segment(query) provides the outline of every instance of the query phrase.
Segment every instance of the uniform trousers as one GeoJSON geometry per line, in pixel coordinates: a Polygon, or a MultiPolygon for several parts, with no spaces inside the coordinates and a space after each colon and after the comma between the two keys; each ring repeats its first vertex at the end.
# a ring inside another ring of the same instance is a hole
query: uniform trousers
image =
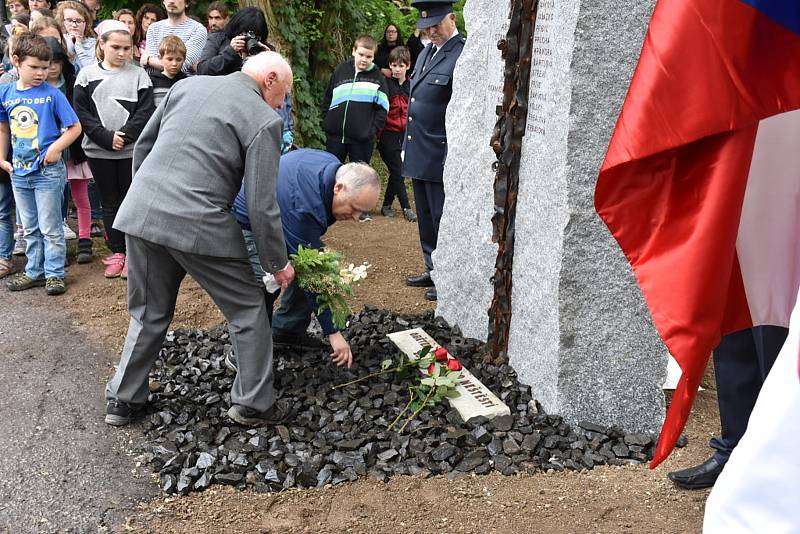
{"type": "Polygon", "coordinates": [[[434,267],[431,255],[437,246],[439,226],[443,211],[445,196],[443,183],[416,179],[412,179],[413,188],[417,212],[420,241],[426,271],[432,271],[434,267]]]}
{"type": "Polygon", "coordinates": [[[156,359],[173,316],[180,283],[187,273],[207,292],[226,318],[234,352],[237,356],[238,370],[231,391],[232,402],[261,411],[269,409],[275,403],[272,340],[265,296],[262,286],[255,281],[248,259],[222,258],[189,253],[160,245],[132,236],[126,236],[129,268],[128,285],[129,327],[117,372],[106,387],[106,398],[136,405],[145,404],[148,396],[148,374],[156,359]]]}
{"type": "Polygon", "coordinates": [[[724,465],[745,432],[752,411],[762,386],[786,339],[788,332],[787,328],[776,326],[759,326],[729,334],[723,337],[720,343],[713,353],[721,427],[721,435],[712,439],[709,445],[716,451],[714,456],[719,463],[724,465]]]}
{"type": "Polygon", "coordinates": [[[800,464],[797,458],[797,445],[800,435],[800,379],[798,375],[798,349],[800,345],[800,308],[796,305],[790,322],[791,331],[762,388],[749,420],[747,431],[717,480],[705,506],[703,534],[750,534],[754,533],[787,534],[800,532],[800,464]]]}

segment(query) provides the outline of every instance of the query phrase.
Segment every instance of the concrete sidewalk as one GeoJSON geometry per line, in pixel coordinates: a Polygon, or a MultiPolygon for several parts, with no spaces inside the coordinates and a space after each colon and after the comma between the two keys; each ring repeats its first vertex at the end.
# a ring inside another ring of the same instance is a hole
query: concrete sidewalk
{"type": "Polygon", "coordinates": [[[105,412],[104,383],[110,371],[109,362],[117,362],[117,356],[103,353],[72,326],[58,299],[69,297],[46,297],[43,287],[17,293],[8,292],[2,279],[0,286],[0,453],[0,532],[114,532],[134,511],[138,502],[156,497],[159,491],[143,471],[135,469],[133,457],[128,451],[134,447],[140,432],[108,427],[103,421],[105,412]]]}

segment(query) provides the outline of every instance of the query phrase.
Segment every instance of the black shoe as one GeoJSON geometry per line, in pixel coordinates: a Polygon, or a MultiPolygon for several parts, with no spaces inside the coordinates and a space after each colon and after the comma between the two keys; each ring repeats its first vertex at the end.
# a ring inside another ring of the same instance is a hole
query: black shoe
{"type": "Polygon", "coordinates": [[[123,426],[129,423],[134,415],[139,409],[141,407],[128,404],[120,401],[112,400],[107,402],[107,412],[105,418],[105,423],[114,426],[123,426]]]}
{"type": "Polygon", "coordinates": [[[92,247],[92,243],[91,239],[79,239],[77,247],[77,263],[81,264],[90,263],[93,259],[92,247]]]}
{"type": "Polygon", "coordinates": [[[286,419],[286,414],[281,411],[276,404],[264,412],[260,412],[252,408],[237,404],[233,404],[227,413],[228,417],[237,423],[247,426],[259,426],[267,424],[278,424],[282,422],[286,419]]]}
{"type": "Polygon", "coordinates": [[[371,213],[372,212],[362,212],[359,218],[359,222],[365,222],[370,221],[372,220],[371,213]]]}
{"type": "Polygon", "coordinates": [[[229,352],[225,357],[224,362],[228,369],[235,373],[238,372],[238,363],[235,355],[233,352],[229,352]]]}
{"type": "Polygon", "coordinates": [[[395,215],[394,211],[391,206],[383,206],[380,211],[382,216],[387,217],[394,217],[395,215]]]}
{"type": "Polygon", "coordinates": [[[724,466],[717,461],[715,457],[711,457],[700,465],[679,471],[667,473],[668,478],[681,488],[693,490],[712,487],[722,471],[724,466]]]}
{"type": "Polygon", "coordinates": [[[411,276],[406,279],[406,285],[413,287],[433,287],[434,285],[429,272],[427,272],[420,274],[411,276]]]}
{"type": "Polygon", "coordinates": [[[437,301],[437,292],[435,287],[431,287],[431,288],[427,290],[424,296],[425,299],[429,301],[437,301]]]}
{"type": "Polygon", "coordinates": [[[280,333],[273,330],[272,337],[273,345],[277,347],[302,348],[322,350],[330,348],[323,340],[311,336],[306,333],[299,335],[280,333]]]}

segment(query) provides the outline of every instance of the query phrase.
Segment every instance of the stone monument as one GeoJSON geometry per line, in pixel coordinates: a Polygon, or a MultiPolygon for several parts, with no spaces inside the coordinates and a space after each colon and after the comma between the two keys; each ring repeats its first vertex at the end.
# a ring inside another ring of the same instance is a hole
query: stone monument
{"type": "MultiPolygon", "coordinates": [[[[631,78],[655,0],[540,0],[536,19],[527,128],[522,147],[513,267],[512,316],[508,351],[510,362],[548,412],[562,414],[567,421],[617,424],[632,432],[657,432],[664,417],[663,385],[666,374],[666,352],[652,325],[646,305],[625,257],[592,207],[596,178],[631,78]]],[[[496,118],[496,107],[502,102],[503,62],[496,45],[508,28],[509,1],[469,0],[463,12],[469,37],[454,74],[454,93],[447,113],[448,151],[444,179],[446,199],[432,275],[439,295],[437,314],[461,328],[465,336],[486,340],[497,246],[492,241],[494,154],[488,144],[496,118]]]]}

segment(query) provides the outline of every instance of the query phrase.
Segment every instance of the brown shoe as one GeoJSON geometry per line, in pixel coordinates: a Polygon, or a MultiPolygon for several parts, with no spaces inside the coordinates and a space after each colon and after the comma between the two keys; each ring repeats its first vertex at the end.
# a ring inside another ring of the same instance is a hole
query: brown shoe
{"type": "Polygon", "coordinates": [[[12,260],[0,259],[0,279],[1,279],[16,272],[16,268],[12,260]]]}

